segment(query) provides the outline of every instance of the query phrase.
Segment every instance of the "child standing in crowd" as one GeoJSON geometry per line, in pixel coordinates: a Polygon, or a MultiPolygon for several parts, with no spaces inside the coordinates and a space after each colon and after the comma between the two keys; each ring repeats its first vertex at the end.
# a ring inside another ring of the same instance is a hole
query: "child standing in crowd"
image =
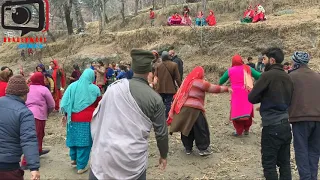
{"type": "Polygon", "coordinates": [[[150,12],[149,17],[151,22],[151,26],[154,26],[155,14],[154,10],[152,9],[154,8],[150,8],[150,12]]]}

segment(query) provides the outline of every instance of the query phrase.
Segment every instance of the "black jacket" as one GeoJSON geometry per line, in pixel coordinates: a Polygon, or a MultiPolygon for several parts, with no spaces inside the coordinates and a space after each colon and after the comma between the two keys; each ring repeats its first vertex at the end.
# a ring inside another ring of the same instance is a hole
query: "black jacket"
{"type": "Polygon", "coordinates": [[[178,64],[178,68],[180,76],[181,82],[183,79],[183,62],[176,54],[172,59],[172,61],[178,64]]]}
{"type": "Polygon", "coordinates": [[[293,92],[293,83],[291,79],[287,73],[283,69],[282,64],[275,64],[270,67],[268,71],[264,72],[256,83],[249,95],[249,101],[254,104],[261,103],[260,109],[260,113],[262,118],[262,122],[263,126],[265,126],[281,124],[281,121],[289,119],[288,110],[290,105],[293,92]]]}

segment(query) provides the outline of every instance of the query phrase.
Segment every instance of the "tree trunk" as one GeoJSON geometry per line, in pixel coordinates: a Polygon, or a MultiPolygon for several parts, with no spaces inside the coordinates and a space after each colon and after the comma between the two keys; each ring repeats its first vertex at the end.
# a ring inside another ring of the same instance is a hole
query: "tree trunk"
{"type": "Polygon", "coordinates": [[[155,6],[156,8],[155,4],[155,0],[152,1],[152,6],[155,11],[155,6]]]}
{"type": "Polygon", "coordinates": [[[207,0],[202,0],[202,6],[203,10],[201,11],[205,12],[206,10],[207,0]]]}
{"type": "Polygon", "coordinates": [[[47,33],[49,37],[50,37],[53,42],[56,42],[56,39],[52,33],[48,30],[47,29],[47,33]]]}
{"type": "Polygon", "coordinates": [[[77,27],[77,31],[80,32],[83,30],[84,30],[85,26],[83,18],[81,11],[81,8],[80,8],[78,0],[75,0],[73,6],[74,4],[75,16],[76,14],[77,27]]]}
{"type": "Polygon", "coordinates": [[[108,0],[103,0],[105,1],[103,5],[104,7],[104,17],[103,15],[105,23],[109,23],[109,21],[108,17],[106,13],[106,8],[107,10],[106,6],[106,2],[107,4],[108,0]]]}
{"type": "Polygon", "coordinates": [[[167,5],[167,0],[163,0],[163,7],[164,9],[167,5]]]}
{"type": "Polygon", "coordinates": [[[105,0],[101,0],[100,3],[101,1],[101,6],[102,10],[101,11],[101,16],[100,14],[101,18],[101,22],[102,30],[106,29],[105,28],[106,21],[105,20],[106,9],[105,6],[106,3],[105,0]]]}
{"type": "Polygon", "coordinates": [[[139,0],[135,0],[135,8],[134,15],[137,16],[138,14],[139,0]]]}
{"type": "Polygon", "coordinates": [[[66,23],[68,32],[68,35],[72,35],[73,33],[73,27],[72,23],[73,21],[71,17],[71,16],[72,0],[67,0],[64,5],[64,11],[66,23]]]}
{"type": "Polygon", "coordinates": [[[98,15],[99,21],[99,33],[100,35],[103,30],[102,19],[101,5],[102,5],[100,0],[94,0],[94,8],[96,11],[98,15]]]}
{"type": "Polygon", "coordinates": [[[125,0],[121,0],[121,4],[122,6],[120,12],[121,12],[122,20],[123,24],[125,21],[125,0]]]}

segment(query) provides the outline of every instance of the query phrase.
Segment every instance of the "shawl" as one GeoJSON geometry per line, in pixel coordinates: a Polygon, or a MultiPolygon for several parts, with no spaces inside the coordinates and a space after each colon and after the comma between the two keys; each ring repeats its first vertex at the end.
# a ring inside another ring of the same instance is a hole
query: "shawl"
{"type": "Polygon", "coordinates": [[[174,114],[179,114],[181,109],[185,103],[188,97],[194,80],[197,79],[203,79],[204,77],[204,70],[201,66],[197,66],[189,73],[182,83],[182,84],[178,90],[178,91],[175,96],[171,108],[169,112],[169,115],[167,120],[167,124],[170,125],[172,121],[173,115],[174,114]]]}
{"type": "Polygon", "coordinates": [[[122,79],[109,86],[98,106],[94,112],[91,124],[91,134],[93,141],[91,156],[91,168],[97,179],[114,179],[129,180],[138,179],[147,168],[148,156],[148,141],[152,127],[152,122],[142,111],[133,97],[130,91],[129,82],[127,79],[122,79]]]}
{"type": "Polygon", "coordinates": [[[97,86],[93,84],[95,76],[94,75],[94,71],[90,69],[86,69],[83,73],[79,80],[69,85],[62,98],[61,103],[61,107],[60,111],[67,114],[67,116],[68,124],[71,120],[71,114],[80,112],[91,105],[96,101],[97,97],[101,96],[100,90],[97,86]]]}

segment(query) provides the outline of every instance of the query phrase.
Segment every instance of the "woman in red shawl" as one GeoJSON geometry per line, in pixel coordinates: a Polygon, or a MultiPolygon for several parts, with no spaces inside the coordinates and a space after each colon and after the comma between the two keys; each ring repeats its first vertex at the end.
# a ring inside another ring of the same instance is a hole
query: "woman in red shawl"
{"type": "Polygon", "coordinates": [[[61,90],[64,90],[66,83],[65,74],[62,68],[60,68],[57,60],[54,60],[50,62],[50,65],[53,70],[52,76],[54,81],[54,92],[53,96],[55,101],[55,109],[57,112],[60,108],[60,99],[62,98],[62,94],[61,90]]]}
{"type": "Polygon", "coordinates": [[[206,23],[207,22],[209,26],[213,26],[216,25],[216,19],[213,11],[211,9],[209,15],[206,19],[206,23]]]}
{"type": "Polygon", "coordinates": [[[181,139],[185,148],[186,154],[191,154],[193,146],[193,141],[195,140],[197,148],[200,150],[199,154],[202,156],[210,155],[213,152],[209,149],[210,141],[210,134],[208,124],[205,116],[204,101],[206,92],[213,93],[219,93],[228,92],[228,87],[222,86],[214,85],[204,80],[204,70],[202,67],[198,66],[186,77],[181,86],[176,94],[170,110],[168,119],[167,121],[168,125],[171,125],[170,130],[170,135],[174,132],[181,132],[181,139]]]}
{"type": "Polygon", "coordinates": [[[222,85],[230,78],[231,85],[232,89],[231,102],[231,110],[230,117],[236,130],[236,132],[232,134],[235,136],[240,136],[244,133],[245,135],[249,135],[249,130],[252,124],[253,112],[253,106],[248,100],[248,96],[250,92],[253,87],[253,83],[252,76],[257,80],[260,76],[259,72],[247,65],[245,65],[240,55],[235,55],[232,59],[232,67],[228,69],[220,79],[219,84],[222,85]]]}

